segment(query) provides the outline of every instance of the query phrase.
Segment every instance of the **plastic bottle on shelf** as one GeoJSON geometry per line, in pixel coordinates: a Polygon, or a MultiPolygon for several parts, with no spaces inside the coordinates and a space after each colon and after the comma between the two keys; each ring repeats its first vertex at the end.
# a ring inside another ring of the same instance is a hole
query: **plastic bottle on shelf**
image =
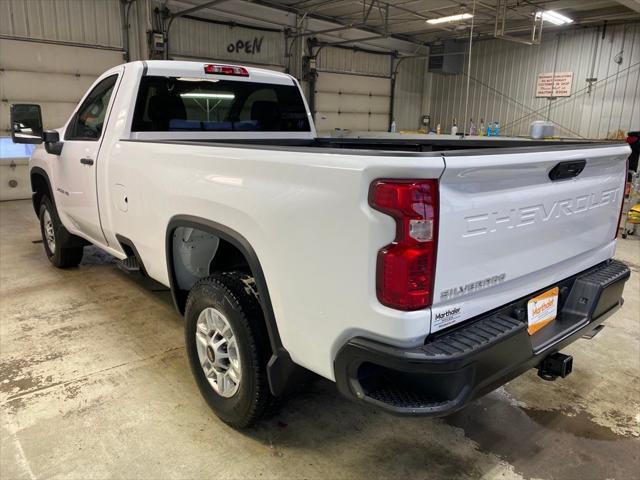
{"type": "Polygon", "coordinates": [[[436,127],[436,134],[441,134],[441,125],[439,122],[436,127]]]}
{"type": "Polygon", "coordinates": [[[500,125],[498,121],[496,121],[494,125],[494,136],[499,136],[500,134],[500,125]]]}
{"type": "Polygon", "coordinates": [[[493,136],[493,122],[489,122],[487,128],[487,136],[489,137],[493,136]]]}
{"type": "Polygon", "coordinates": [[[476,127],[473,121],[473,119],[470,119],[469,131],[469,135],[476,135],[477,133],[476,127]]]}
{"type": "Polygon", "coordinates": [[[453,124],[451,130],[451,135],[457,135],[458,130],[457,121],[455,117],[454,116],[453,124]]]}
{"type": "Polygon", "coordinates": [[[480,124],[480,136],[485,136],[486,133],[484,121],[481,117],[480,124]]]}
{"type": "Polygon", "coordinates": [[[397,125],[395,120],[393,120],[390,127],[390,131],[391,133],[395,133],[397,130],[397,125]]]}

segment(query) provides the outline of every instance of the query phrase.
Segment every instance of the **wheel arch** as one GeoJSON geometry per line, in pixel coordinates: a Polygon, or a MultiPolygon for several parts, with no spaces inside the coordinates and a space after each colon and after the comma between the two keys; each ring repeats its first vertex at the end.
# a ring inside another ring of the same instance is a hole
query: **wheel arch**
{"type": "Polygon", "coordinates": [[[36,215],[39,215],[39,209],[41,200],[44,195],[48,195],[55,209],[56,207],[50,180],[46,171],[39,167],[33,167],[30,171],[30,177],[32,193],[32,202],[36,215]]]}
{"type": "Polygon", "coordinates": [[[282,344],[265,277],[257,254],[247,239],[235,230],[214,221],[189,215],[178,215],[171,218],[167,226],[165,246],[168,275],[172,297],[176,308],[180,314],[184,314],[188,292],[181,289],[177,283],[173,242],[176,229],[184,227],[197,229],[216,236],[233,246],[244,255],[252,275],[255,280],[259,295],[259,299],[267,329],[272,355],[267,367],[270,389],[274,395],[280,395],[289,387],[291,378],[300,368],[293,363],[289,354],[282,344]]]}

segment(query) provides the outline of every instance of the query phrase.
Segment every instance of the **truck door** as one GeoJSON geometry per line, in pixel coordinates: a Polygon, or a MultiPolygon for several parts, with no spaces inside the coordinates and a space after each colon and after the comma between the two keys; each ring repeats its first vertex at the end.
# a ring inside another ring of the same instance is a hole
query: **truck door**
{"type": "Polygon", "coordinates": [[[98,154],[102,143],[104,130],[106,126],[120,74],[116,73],[108,76],[97,82],[85,97],[68,124],[65,132],[63,149],[53,168],[57,173],[54,183],[57,187],[56,198],[58,209],[76,228],[98,243],[106,243],[99,217],[96,181],[98,154]]]}

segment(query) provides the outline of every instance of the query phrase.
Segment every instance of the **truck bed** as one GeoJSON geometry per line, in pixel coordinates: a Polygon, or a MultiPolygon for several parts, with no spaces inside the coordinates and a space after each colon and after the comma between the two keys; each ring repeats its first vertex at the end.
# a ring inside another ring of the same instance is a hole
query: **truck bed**
{"type": "MultiPolygon", "coordinates": [[[[313,192],[325,192],[312,201],[301,200],[306,207],[288,213],[288,220],[303,212],[309,231],[319,228],[320,220],[333,210],[344,213],[347,204],[351,205],[354,216],[343,228],[349,231],[359,221],[367,221],[369,212],[361,203],[371,182],[380,178],[439,178],[439,200],[438,248],[431,321],[432,333],[492,309],[611,258],[615,247],[615,235],[626,168],[627,145],[613,142],[501,140],[319,138],[314,140],[207,141],[197,140],[138,140],[156,143],[154,158],[168,150],[191,160],[197,171],[208,172],[258,188],[268,184],[269,195],[304,191],[306,185],[313,192]],[[339,191],[352,193],[355,197],[344,198],[332,206],[322,204],[339,191]],[[450,310],[460,311],[459,316],[437,323],[434,316],[450,310]],[[243,175],[236,172],[240,167],[247,169],[243,175]],[[489,296],[482,290],[491,287],[489,296]],[[554,170],[565,173],[556,176],[554,170]]],[[[367,232],[362,234],[359,245],[380,247],[393,238],[378,239],[367,232]]],[[[235,188],[228,201],[236,206],[241,192],[235,188]]],[[[332,250],[341,249],[340,232],[335,232],[337,245],[332,250]]],[[[142,155],[143,145],[130,155],[142,155]]],[[[333,213],[325,220],[337,221],[333,213]]],[[[255,190],[248,189],[246,194],[252,196],[255,190]]],[[[171,165],[169,152],[166,164],[171,165]]]]}

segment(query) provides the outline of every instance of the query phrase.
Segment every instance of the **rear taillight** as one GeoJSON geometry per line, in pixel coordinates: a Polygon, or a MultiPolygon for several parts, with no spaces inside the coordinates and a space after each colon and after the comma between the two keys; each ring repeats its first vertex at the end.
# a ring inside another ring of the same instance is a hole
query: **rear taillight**
{"type": "Polygon", "coordinates": [[[248,77],[249,73],[247,69],[243,67],[228,65],[212,64],[208,64],[204,66],[204,72],[207,74],[213,74],[224,75],[237,76],[248,77]]]}
{"type": "Polygon", "coordinates": [[[439,198],[437,180],[408,180],[382,179],[372,182],[369,194],[369,203],[373,208],[393,217],[396,222],[396,235],[394,241],[379,251],[377,261],[377,295],[380,302],[389,307],[401,310],[416,310],[428,307],[432,304],[437,243],[439,198]]]}

